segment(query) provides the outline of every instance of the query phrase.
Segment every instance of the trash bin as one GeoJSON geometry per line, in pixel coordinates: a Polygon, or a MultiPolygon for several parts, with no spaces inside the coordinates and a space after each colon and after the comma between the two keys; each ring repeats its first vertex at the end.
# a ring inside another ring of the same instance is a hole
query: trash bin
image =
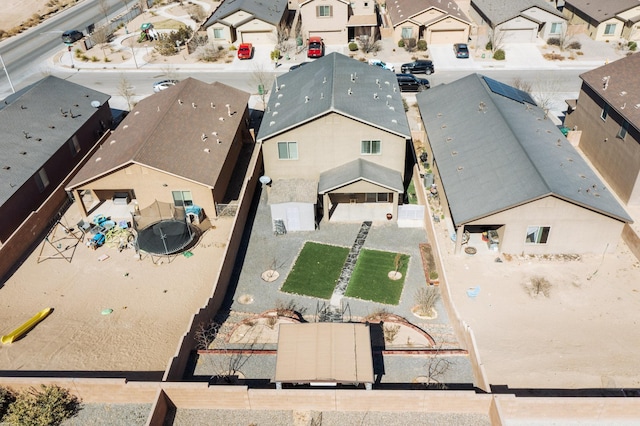
{"type": "Polygon", "coordinates": [[[259,86],[258,84],[258,93],[259,95],[263,95],[265,93],[264,91],[264,87],[261,83],[259,86]]]}
{"type": "Polygon", "coordinates": [[[428,173],[424,175],[424,184],[425,188],[429,189],[434,182],[433,175],[434,174],[428,173]]]}

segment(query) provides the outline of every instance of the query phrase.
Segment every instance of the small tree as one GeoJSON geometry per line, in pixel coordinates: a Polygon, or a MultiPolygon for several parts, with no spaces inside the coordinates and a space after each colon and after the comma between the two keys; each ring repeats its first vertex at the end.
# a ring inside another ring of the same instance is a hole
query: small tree
{"type": "Polygon", "coordinates": [[[124,74],[121,74],[121,76],[118,88],[119,94],[124,98],[127,103],[129,111],[133,108],[133,99],[134,95],[133,88],[131,84],[124,74]]]}
{"type": "Polygon", "coordinates": [[[418,310],[417,313],[423,316],[430,316],[435,308],[436,303],[439,301],[441,296],[438,287],[432,286],[420,287],[415,293],[414,298],[418,310]]]}
{"type": "Polygon", "coordinates": [[[271,87],[273,83],[274,75],[266,70],[262,64],[257,63],[254,68],[252,75],[252,79],[258,87],[258,93],[260,97],[262,102],[262,106],[263,110],[266,109],[266,101],[268,97],[268,91],[271,87]]]}
{"type": "Polygon", "coordinates": [[[503,50],[504,44],[505,35],[506,35],[505,31],[496,31],[493,29],[489,29],[488,36],[489,40],[486,46],[487,50],[491,50],[494,55],[495,60],[495,53],[499,50],[503,50]]]}
{"type": "Polygon", "coordinates": [[[354,52],[358,50],[358,47],[357,43],[353,42],[350,42],[348,46],[348,47],[351,52],[354,52]]]}
{"type": "Polygon", "coordinates": [[[358,42],[361,51],[364,53],[371,53],[380,51],[381,47],[378,41],[374,38],[366,35],[361,35],[358,42]]]}
{"type": "Polygon", "coordinates": [[[497,49],[493,54],[493,59],[498,60],[505,60],[506,56],[505,51],[502,49],[497,49]]]}
{"type": "Polygon", "coordinates": [[[420,51],[426,51],[428,47],[427,44],[426,40],[422,39],[417,42],[417,49],[420,51]]]}
{"type": "Polygon", "coordinates": [[[536,296],[542,293],[546,297],[550,297],[550,291],[552,286],[550,282],[546,278],[538,276],[531,277],[529,288],[531,296],[536,296]]]}
{"type": "Polygon", "coordinates": [[[55,385],[47,386],[42,384],[39,390],[33,387],[18,394],[14,403],[10,405],[7,414],[3,420],[11,425],[22,426],[40,426],[59,425],[66,419],[70,418],[78,412],[80,404],[80,400],[68,390],[55,385]]]}
{"type": "Polygon", "coordinates": [[[400,325],[390,325],[384,324],[383,327],[383,331],[385,343],[390,344],[394,341],[400,329],[400,325]]]}
{"type": "Polygon", "coordinates": [[[105,47],[109,42],[111,40],[112,34],[107,25],[99,27],[95,30],[91,36],[91,39],[98,45],[99,45],[102,51],[104,60],[106,63],[108,60],[107,55],[105,51],[105,47]]]}
{"type": "Polygon", "coordinates": [[[408,39],[404,39],[404,47],[407,52],[414,52],[417,46],[417,42],[415,38],[406,38],[408,39]]]}
{"type": "Polygon", "coordinates": [[[428,387],[435,387],[439,389],[446,389],[447,387],[444,381],[444,376],[452,368],[452,361],[449,359],[441,356],[442,344],[439,344],[434,355],[429,357],[425,365],[427,379],[425,385],[428,387]]]}

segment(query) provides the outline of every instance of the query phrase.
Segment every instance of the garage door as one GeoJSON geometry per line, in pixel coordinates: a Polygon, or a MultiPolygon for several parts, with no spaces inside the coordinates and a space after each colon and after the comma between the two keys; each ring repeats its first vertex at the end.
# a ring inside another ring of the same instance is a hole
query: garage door
{"type": "Polygon", "coordinates": [[[510,29],[504,31],[505,36],[501,39],[503,43],[531,43],[535,41],[535,31],[531,29],[510,29]]]}
{"type": "Polygon", "coordinates": [[[347,43],[347,33],[344,31],[329,31],[317,32],[309,31],[309,37],[314,36],[318,36],[322,38],[325,45],[330,44],[343,44],[347,43]]]}
{"type": "Polygon", "coordinates": [[[241,38],[242,42],[246,43],[261,44],[275,44],[275,36],[273,36],[271,32],[241,32],[241,38]]]}
{"type": "Polygon", "coordinates": [[[447,44],[462,43],[466,43],[465,34],[464,30],[444,30],[440,31],[431,31],[429,39],[427,41],[428,44],[447,44]]]}

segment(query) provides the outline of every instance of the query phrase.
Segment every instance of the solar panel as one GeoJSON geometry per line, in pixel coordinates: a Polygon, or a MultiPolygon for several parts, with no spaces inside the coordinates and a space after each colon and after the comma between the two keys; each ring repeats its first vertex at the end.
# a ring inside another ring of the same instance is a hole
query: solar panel
{"type": "Polygon", "coordinates": [[[483,78],[491,91],[497,94],[508,98],[521,103],[528,103],[533,105],[537,105],[535,101],[531,97],[528,93],[508,85],[502,83],[485,76],[481,77],[483,78]]]}

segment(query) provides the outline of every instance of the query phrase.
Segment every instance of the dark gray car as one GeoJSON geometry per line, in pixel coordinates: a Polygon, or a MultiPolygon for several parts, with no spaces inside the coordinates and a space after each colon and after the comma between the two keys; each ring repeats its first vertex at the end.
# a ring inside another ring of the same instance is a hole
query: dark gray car
{"type": "Polygon", "coordinates": [[[62,39],[63,43],[68,44],[73,44],[74,42],[83,38],[83,33],[77,30],[66,30],[62,35],[62,39]]]}
{"type": "Polygon", "coordinates": [[[409,91],[418,92],[430,88],[430,84],[428,80],[418,78],[411,74],[396,74],[397,79],[399,88],[401,92],[409,91]]]}

